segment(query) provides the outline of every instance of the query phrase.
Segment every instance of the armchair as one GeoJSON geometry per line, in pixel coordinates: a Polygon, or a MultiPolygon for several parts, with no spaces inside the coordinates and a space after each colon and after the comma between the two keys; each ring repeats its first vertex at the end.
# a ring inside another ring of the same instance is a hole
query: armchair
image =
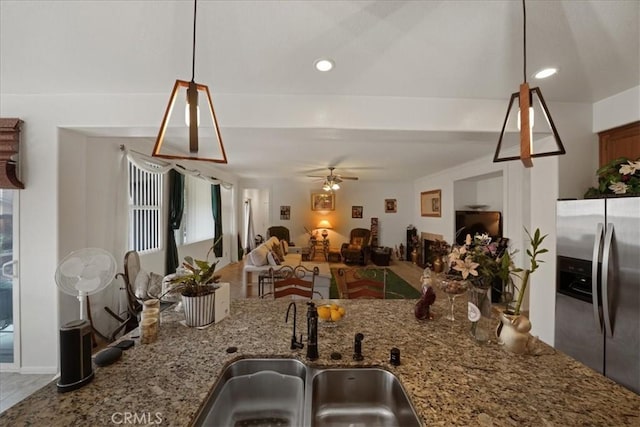
{"type": "Polygon", "coordinates": [[[344,261],[347,264],[354,263],[358,263],[365,266],[369,261],[371,249],[371,234],[370,230],[362,228],[356,228],[351,230],[349,243],[343,243],[340,251],[344,261]]]}
{"type": "Polygon", "coordinates": [[[290,243],[290,233],[288,228],[283,226],[273,226],[268,228],[267,233],[267,238],[274,236],[278,238],[279,240],[283,240],[287,242],[288,243],[290,243]]]}

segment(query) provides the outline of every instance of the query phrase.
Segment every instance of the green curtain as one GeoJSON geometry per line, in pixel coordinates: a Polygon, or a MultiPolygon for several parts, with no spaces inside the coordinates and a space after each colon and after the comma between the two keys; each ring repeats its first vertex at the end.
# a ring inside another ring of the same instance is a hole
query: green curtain
{"type": "Polygon", "coordinates": [[[178,266],[180,265],[174,231],[180,228],[184,207],[184,176],[173,169],[169,171],[169,185],[168,222],[167,245],[165,264],[165,274],[170,274],[175,273],[178,266]]]}
{"type": "Polygon", "coordinates": [[[222,228],[222,211],[221,192],[220,185],[218,184],[216,185],[211,185],[211,204],[213,217],[215,225],[214,234],[214,255],[217,257],[221,257],[223,253],[223,241],[222,237],[223,233],[222,228]]]}

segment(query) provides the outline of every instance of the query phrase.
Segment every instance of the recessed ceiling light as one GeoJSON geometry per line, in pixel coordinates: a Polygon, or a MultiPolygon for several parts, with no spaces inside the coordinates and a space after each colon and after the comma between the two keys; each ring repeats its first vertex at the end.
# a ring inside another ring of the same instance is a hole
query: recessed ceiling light
{"type": "Polygon", "coordinates": [[[315,61],[314,65],[317,70],[322,72],[326,72],[331,70],[334,66],[334,62],[329,59],[323,58],[315,61]]]}
{"type": "Polygon", "coordinates": [[[538,79],[543,79],[551,76],[557,73],[558,70],[555,68],[545,68],[535,73],[534,77],[538,79]]]}

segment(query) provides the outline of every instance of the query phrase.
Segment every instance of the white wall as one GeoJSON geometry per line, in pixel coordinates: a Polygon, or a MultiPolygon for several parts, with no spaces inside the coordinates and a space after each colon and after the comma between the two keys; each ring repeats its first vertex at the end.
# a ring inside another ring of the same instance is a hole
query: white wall
{"type": "Polygon", "coordinates": [[[593,113],[593,132],[596,133],[640,120],[640,85],[604,99],[593,104],[592,115],[593,113]]]}
{"type": "Polygon", "coordinates": [[[321,219],[328,219],[334,228],[329,231],[330,246],[338,248],[344,242],[348,241],[350,229],[360,227],[370,229],[372,216],[379,218],[379,245],[392,247],[405,241],[405,229],[411,222],[413,203],[411,194],[412,188],[410,182],[374,182],[346,181],[336,193],[335,211],[311,211],[311,194],[315,192],[323,193],[320,182],[303,182],[292,179],[262,179],[260,180],[243,180],[240,184],[243,188],[268,189],[270,194],[269,225],[282,225],[289,229],[292,241],[298,246],[306,245],[309,237],[306,233],[304,227],[313,231],[321,219]],[[397,213],[384,213],[384,199],[397,199],[397,213]],[[351,206],[363,206],[363,219],[351,219],[351,206]],[[280,208],[283,205],[291,206],[290,220],[280,220],[280,208]]]}
{"type": "MultiPolygon", "coordinates": [[[[559,189],[558,198],[582,198],[587,189],[596,184],[595,172],[598,167],[598,137],[592,129],[591,105],[585,104],[574,104],[550,103],[549,108],[559,134],[567,153],[559,157],[559,189]]],[[[553,143],[547,150],[552,151],[557,147],[553,143]]],[[[533,160],[535,168],[541,158],[533,160]]]]}

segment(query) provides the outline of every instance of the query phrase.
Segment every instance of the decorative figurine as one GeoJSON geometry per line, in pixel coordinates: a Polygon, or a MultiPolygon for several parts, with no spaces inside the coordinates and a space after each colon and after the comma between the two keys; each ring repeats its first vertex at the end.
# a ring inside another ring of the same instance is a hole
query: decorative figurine
{"type": "Polygon", "coordinates": [[[430,306],[436,301],[436,295],[432,285],[433,278],[431,276],[431,272],[429,268],[426,268],[421,278],[422,290],[422,295],[416,304],[414,309],[414,313],[417,319],[422,320],[433,320],[433,316],[430,312],[430,306]]]}

